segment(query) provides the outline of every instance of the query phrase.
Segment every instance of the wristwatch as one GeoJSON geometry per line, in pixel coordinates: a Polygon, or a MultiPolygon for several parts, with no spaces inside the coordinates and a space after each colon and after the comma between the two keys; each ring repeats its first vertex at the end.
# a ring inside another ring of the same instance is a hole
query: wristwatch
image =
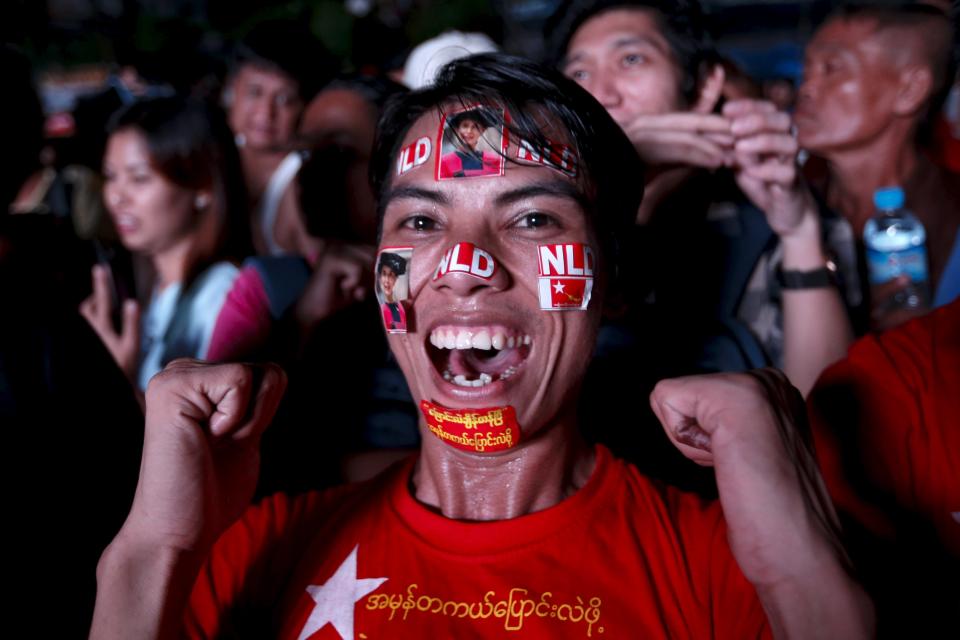
{"type": "Polygon", "coordinates": [[[836,266],[832,261],[827,260],[824,266],[817,269],[805,271],[777,269],[777,281],[782,289],[791,290],[812,289],[829,287],[837,285],[836,266]]]}

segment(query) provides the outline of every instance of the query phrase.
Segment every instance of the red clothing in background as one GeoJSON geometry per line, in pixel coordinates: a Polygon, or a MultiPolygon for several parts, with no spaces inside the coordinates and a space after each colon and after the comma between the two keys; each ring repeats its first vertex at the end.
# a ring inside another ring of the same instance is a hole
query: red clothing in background
{"type": "Polygon", "coordinates": [[[415,457],[369,482],[293,498],[280,494],[253,508],[219,540],[194,589],[186,622],[190,636],[211,636],[240,629],[248,636],[287,638],[500,638],[752,638],[771,635],[757,596],[738,568],[727,545],[725,524],[718,504],[654,484],[600,446],[595,471],[585,486],[557,506],[512,520],[472,523],[447,519],[414,500],[408,487],[415,457]]]}

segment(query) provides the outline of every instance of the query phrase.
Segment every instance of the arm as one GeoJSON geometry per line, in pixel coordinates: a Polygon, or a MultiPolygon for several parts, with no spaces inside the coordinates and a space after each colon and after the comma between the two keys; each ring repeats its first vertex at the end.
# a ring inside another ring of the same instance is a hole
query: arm
{"type": "MultiPolygon", "coordinates": [[[[819,214],[811,193],[799,175],[796,164],[797,142],[790,132],[791,122],[788,114],[776,111],[770,102],[742,100],[725,104],[724,115],[730,118],[734,140],[734,170],[738,184],[751,201],[766,214],[768,222],[779,238],[783,249],[782,270],[809,271],[824,267],[826,258],[821,239],[819,214]]],[[[840,292],[834,285],[819,288],[783,290],[784,342],[784,372],[805,396],[823,369],[844,356],[853,339],[853,333],[840,292]]]]}
{"type": "Polygon", "coordinates": [[[205,365],[180,359],[152,379],[148,389],[144,447],[139,483],[131,510],[120,532],[101,557],[97,572],[98,590],[90,638],[175,638],[191,588],[204,559],[218,536],[245,510],[255,488],[259,467],[259,437],[276,409],[285,385],[285,374],[276,366],[265,367],[258,387],[254,368],[243,365],[205,365]]]}
{"type": "Polygon", "coordinates": [[[869,598],[850,574],[846,556],[839,541],[837,520],[800,422],[805,417],[799,397],[779,373],[769,370],[751,373],[692,377],[660,382],[652,394],[651,403],[671,440],[686,456],[701,464],[714,466],[731,549],[744,575],[754,586],[777,638],[866,638],[873,633],[873,609],[869,598]]]}

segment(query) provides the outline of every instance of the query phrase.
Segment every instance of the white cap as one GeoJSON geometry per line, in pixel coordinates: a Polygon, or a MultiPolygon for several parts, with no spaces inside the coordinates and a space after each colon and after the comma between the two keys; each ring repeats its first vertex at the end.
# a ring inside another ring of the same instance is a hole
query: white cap
{"type": "Polygon", "coordinates": [[[410,89],[422,88],[433,83],[440,68],[454,60],[474,54],[499,51],[499,47],[487,36],[481,33],[464,33],[457,31],[448,31],[415,47],[408,57],[404,66],[403,81],[410,89]]]}

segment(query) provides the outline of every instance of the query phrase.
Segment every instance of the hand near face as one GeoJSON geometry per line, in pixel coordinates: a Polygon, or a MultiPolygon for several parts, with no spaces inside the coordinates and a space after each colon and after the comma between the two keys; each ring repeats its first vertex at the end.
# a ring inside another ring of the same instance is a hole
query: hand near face
{"type": "Polygon", "coordinates": [[[95,265],[92,269],[92,282],[93,290],[90,296],[81,303],[79,312],[95,331],[119,367],[131,381],[135,379],[140,345],[140,308],[135,300],[124,301],[121,328],[119,334],[114,328],[112,319],[113,305],[111,297],[111,275],[107,268],[102,265],[95,265]]]}
{"type": "Polygon", "coordinates": [[[311,327],[321,320],[346,307],[365,298],[368,291],[368,284],[372,278],[372,267],[376,250],[371,246],[328,243],[318,255],[314,270],[305,290],[298,301],[295,312],[299,323],[304,327],[311,327]]]}
{"type": "Polygon", "coordinates": [[[801,398],[780,372],[770,369],[741,374],[722,374],[665,380],[658,384],[651,397],[651,404],[673,444],[690,459],[702,465],[714,465],[731,548],[745,576],[758,588],[777,584],[779,580],[790,579],[840,555],[836,518],[807,439],[804,408],[801,398]]]}
{"type": "Polygon", "coordinates": [[[781,237],[797,231],[804,220],[804,215],[816,211],[812,196],[800,176],[796,162],[798,145],[791,131],[792,122],[789,114],[779,111],[771,102],[756,100],[737,100],[724,104],[723,115],[730,121],[730,130],[733,137],[732,164],[738,185],[751,201],[766,214],[769,225],[781,237]]]}
{"type": "Polygon", "coordinates": [[[226,527],[240,516],[252,497],[258,477],[260,436],[274,414],[286,386],[286,376],[278,366],[270,364],[257,368],[242,364],[209,365],[181,358],[173,362],[151,380],[146,396],[145,441],[139,481],[133,505],[120,535],[146,548],[174,549],[204,553],[226,527]]]}
{"type": "Polygon", "coordinates": [[[624,130],[643,160],[649,165],[679,165],[709,168],[718,168],[724,165],[733,139],[730,133],[730,123],[723,117],[707,113],[685,112],[639,115],[623,125],[624,130]]]}

